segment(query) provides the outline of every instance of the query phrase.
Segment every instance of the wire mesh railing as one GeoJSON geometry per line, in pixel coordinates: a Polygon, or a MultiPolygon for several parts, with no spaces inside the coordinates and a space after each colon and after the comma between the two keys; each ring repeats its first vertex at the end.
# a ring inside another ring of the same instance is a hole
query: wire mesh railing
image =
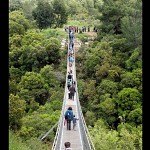
{"type": "MultiPolygon", "coordinates": [[[[93,143],[89,132],[84,118],[81,107],[79,99],[78,90],[76,75],[76,67],[75,63],[74,64],[74,70],[75,68],[74,73],[74,78],[76,82],[76,97],[77,105],[78,113],[78,117],[80,121],[79,123],[81,136],[82,140],[83,148],[85,150],[95,150],[94,144],[93,143]]],[[[74,62],[75,62],[75,54],[74,55],[74,62]]]]}
{"type": "MultiPolygon", "coordinates": [[[[62,109],[58,125],[56,133],[53,144],[52,149],[53,150],[59,150],[61,146],[60,142],[61,144],[61,140],[63,125],[64,115],[65,111],[65,107],[67,94],[67,71],[66,72],[66,78],[65,89],[63,103],[62,109]]],[[[67,59],[67,69],[68,71],[68,64],[69,66],[68,57],[67,59]]],[[[69,50],[69,37],[68,39],[68,52],[69,50]]]]}

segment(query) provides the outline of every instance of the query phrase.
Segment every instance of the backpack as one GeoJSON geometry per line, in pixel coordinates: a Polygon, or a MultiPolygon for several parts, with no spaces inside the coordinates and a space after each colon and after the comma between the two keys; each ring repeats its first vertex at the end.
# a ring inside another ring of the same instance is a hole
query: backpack
{"type": "Polygon", "coordinates": [[[69,73],[68,78],[69,79],[73,78],[72,77],[69,73]]]}
{"type": "Polygon", "coordinates": [[[70,111],[69,113],[68,111],[66,115],[65,116],[66,121],[67,120],[71,119],[70,111]]]}

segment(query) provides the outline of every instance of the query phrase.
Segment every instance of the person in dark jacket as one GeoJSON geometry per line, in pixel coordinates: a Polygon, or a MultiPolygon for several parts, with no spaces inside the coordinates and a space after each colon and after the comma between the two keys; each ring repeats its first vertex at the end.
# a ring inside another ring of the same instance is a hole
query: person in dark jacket
{"type": "Polygon", "coordinates": [[[74,40],[74,36],[73,32],[69,32],[69,40],[73,42],[74,40]]]}
{"type": "Polygon", "coordinates": [[[75,88],[74,83],[70,88],[69,86],[70,95],[72,100],[74,100],[74,95],[76,91],[75,88]]]}
{"type": "Polygon", "coordinates": [[[68,72],[68,79],[72,79],[72,74],[71,76],[70,72],[68,72]]]}
{"type": "Polygon", "coordinates": [[[71,130],[71,122],[73,119],[73,114],[72,107],[69,107],[67,111],[65,113],[65,115],[64,115],[67,122],[67,130],[71,130]]]}

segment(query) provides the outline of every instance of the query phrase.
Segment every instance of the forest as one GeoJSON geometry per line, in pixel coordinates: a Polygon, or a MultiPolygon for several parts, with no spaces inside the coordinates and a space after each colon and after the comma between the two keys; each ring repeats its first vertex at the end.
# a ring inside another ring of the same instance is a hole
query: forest
{"type": "Polygon", "coordinates": [[[75,37],[82,43],[76,55],[76,69],[78,85],[79,98],[86,123],[96,150],[142,150],[142,70],[142,0],[9,0],[9,150],[47,150],[51,148],[55,137],[56,128],[48,135],[44,141],[40,141],[39,137],[55,125],[55,123],[59,120],[60,114],[62,108],[66,76],[67,58],[67,46],[61,47],[61,41],[68,38],[64,28],[70,26],[76,26],[80,28],[89,26],[92,32],[94,27],[97,29],[96,36],[92,37],[84,32],[79,32],[75,37]]]}

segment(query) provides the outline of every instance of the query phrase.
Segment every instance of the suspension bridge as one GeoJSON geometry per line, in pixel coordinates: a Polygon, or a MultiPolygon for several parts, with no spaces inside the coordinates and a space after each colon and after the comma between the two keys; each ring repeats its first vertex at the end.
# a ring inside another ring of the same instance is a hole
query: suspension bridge
{"type": "Polygon", "coordinates": [[[75,56],[75,50],[78,44],[77,43],[74,37],[73,40],[74,45],[72,49],[70,49],[70,43],[69,32],[65,32],[68,34],[68,48],[67,61],[66,80],[65,87],[64,96],[61,114],[58,122],[42,137],[40,138],[43,139],[50,133],[53,128],[57,126],[57,129],[53,144],[51,150],[65,150],[64,142],[70,142],[72,150],[95,150],[94,144],[93,143],[89,132],[85,122],[81,107],[79,99],[77,82],[76,75],[75,56]],[[64,123],[64,115],[68,107],[72,107],[72,110],[74,114],[79,120],[77,121],[76,130],[73,130],[73,125],[71,121],[71,130],[67,130],[66,124],[65,126],[64,123]],[[68,94],[69,90],[68,92],[67,82],[68,80],[67,76],[71,69],[71,74],[75,83],[75,87],[76,91],[74,96],[74,100],[69,99],[68,94]],[[68,56],[71,50],[73,53],[73,61],[70,66],[70,63],[68,57],[68,56]]]}

